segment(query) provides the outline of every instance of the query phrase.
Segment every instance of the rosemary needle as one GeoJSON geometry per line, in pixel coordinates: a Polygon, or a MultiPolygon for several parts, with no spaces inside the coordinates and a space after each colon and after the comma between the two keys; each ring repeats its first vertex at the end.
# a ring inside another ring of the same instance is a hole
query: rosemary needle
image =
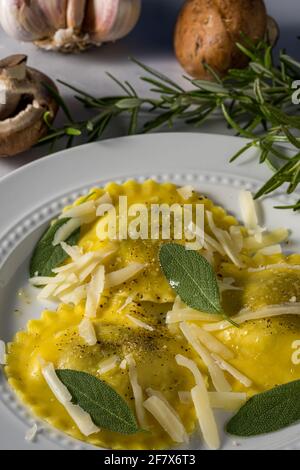
{"type": "MultiPolygon", "coordinates": [[[[250,64],[244,69],[232,69],[226,78],[221,78],[211,69],[215,82],[208,82],[185,77],[189,89],[184,88],[168,77],[136,60],[131,59],[143,72],[141,80],[149,85],[149,96],[141,97],[131,84],[126,81],[122,82],[109,73],[108,75],[120,89],[120,93],[115,96],[96,97],[65,82],[59,82],[76,93],[75,98],[94,114],[86,120],[77,121],[62,98],[52,89],[53,95],[64,112],[67,121],[61,128],[54,128],[45,115],[45,121],[49,129],[48,135],[40,143],[54,143],[61,139],[65,139],[68,146],[94,141],[102,138],[107,128],[121,115],[129,116],[128,134],[146,133],[164,126],[172,127],[175,122],[182,122],[199,128],[217,110],[221,111],[227,125],[238,135],[248,139],[247,143],[232,157],[231,161],[238,159],[250,149],[254,148],[260,151],[259,164],[266,164],[273,172],[272,176],[257,193],[257,198],[282,188],[289,194],[297,191],[300,181],[300,106],[292,104],[295,91],[294,82],[300,77],[300,63],[284,52],[280,52],[277,66],[270,45],[264,42],[253,44],[247,39],[247,46],[238,44],[239,48],[250,58],[250,64]],[[142,126],[141,112],[149,118],[142,126]],[[288,143],[289,152],[285,151],[288,143]]],[[[285,209],[300,210],[300,201],[294,205],[279,207],[285,209]]]]}

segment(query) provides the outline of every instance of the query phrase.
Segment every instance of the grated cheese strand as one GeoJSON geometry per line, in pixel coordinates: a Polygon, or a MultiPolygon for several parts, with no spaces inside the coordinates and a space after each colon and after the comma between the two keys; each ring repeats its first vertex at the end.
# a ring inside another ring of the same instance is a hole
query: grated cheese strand
{"type": "Polygon", "coordinates": [[[83,254],[82,248],[81,248],[78,246],[71,246],[64,242],[61,242],[61,246],[62,248],[65,252],[73,261],[77,261],[83,254]]]}
{"type": "Polygon", "coordinates": [[[88,201],[86,202],[72,207],[63,212],[60,216],[59,219],[69,218],[69,219],[93,216],[96,217],[96,211],[95,202],[93,201],[88,201]]]}
{"type": "Polygon", "coordinates": [[[186,321],[207,321],[218,322],[218,315],[214,314],[203,313],[193,309],[186,307],[188,308],[178,309],[174,308],[173,310],[168,312],[166,318],[166,323],[169,324],[178,323],[186,321]]]}
{"type": "Polygon", "coordinates": [[[195,407],[196,413],[203,436],[205,442],[210,449],[216,450],[220,448],[220,439],[218,430],[214,415],[211,407],[209,397],[206,388],[196,385],[191,392],[193,402],[195,407]]]}
{"type": "Polygon", "coordinates": [[[209,398],[204,379],[200,371],[195,362],[181,355],[176,355],[176,361],[178,365],[188,368],[194,376],[197,385],[192,389],[191,394],[199,423],[205,441],[210,448],[215,449],[220,448],[220,441],[217,426],[210,404],[209,398]]]}
{"type": "Polygon", "coordinates": [[[82,223],[81,219],[75,218],[71,219],[60,227],[56,232],[52,243],[54,245],[52,246],[57,246],[61,244],[61,242],[65,242],[82,224],[82,223]]]}
{"type": "Polygon", "coordinates": [[[136,363],[131,353],[125,357],[127,364],[128,368],[129,378],[131,385],[135,401],[135,405],[136,413],[139,425],[144,429],[147,429],[147,424],[145,412],[145,409],[143,405],[144,401],[142,387],[139,385],[137,371],[136,367],[136,363]]]}
{"type": "Polygon", "coordinates": [[[131,264],[130,264],[124,268],[114,272],[108,273],[106,276],[105,289],[107,289],[115,287],[124,283],[130,280],[136,276],[143,270],[144,270],[146,266],[145,264],[137,263],[133,263],[131,264]]]}
{"type": "Polygon", "coordinates": [[[194,325],[190,326],[194,332],[195,335],[199,340],[210,352],[215,353],[220,355],[225,359],[231,359],[234,357],[234,353],[229,349],[221,342],[216,338],[208,332],[198,326],[194,325]]]}
{"type": "Polygon", "coordinates": [[[179,443],[186,442],[187,436],[186,432],[182,423],[176,415],[172,410],[170,406],[166,404],[164,400],[162,400],[157,396],[153,395],[144,402],[144,406],[154,417],[174,442],[179,443]]]}
{"type": "Polygon", "coordinates": [[[193,348],[197,353],[203,361],[208,369],[210,375],[214,386],[217,391],[222,392],[227,392],[231,391],[231,387],[229,383],[226,379],[224,374],[220,368],[215,362],[212,358],[208,350],[199,342],[195,336],[191,327],[186,323],[181,323],[180,328],[183,334],[188,342],[193,348]]]}
{"type": "Polygon", "coordinates": [[[243,267],[243,263],[240,260],[238,254],[233,245],[232,239],[229,234],[220,228],[216,227],[213,217],[213,215],[210,211],[206,211],[206,213],[210,229],[214,235],[221,245],[224,251],[234,264],[238,267],[243,267]]]}
{"type": "Polygon", "coordinates": [[[192,186],[188,185],[186,185],[186,186],[178,188],[177,191],[181,198],[185,200],[189,200],[193,195],[195,190],[194,189],[192,186]]]}
{"type": "Polygon", "coordinates": [[[223,359],[218,355],[214,353],[212,356],[213,358],[222,370],[226,371],[231,375],[238,381],[247,388],[251,387],[253,382],[247,377],[223,359]]]}
{"type": "MultiPolygon", "coordinates": [[[[222,392],[208,392],[211,407],[214,409],[220,409],[225,411],[234,412],[238,411],[245,403],[247,399],[247,393],[222,392]]],[[[178,394],[180,400],[182,404],[189,405],[193,403],[191,393],[190,391],[179,391],[178,394]]]]}
{"type": "Polygon", "coordinates": [[[110,197],[109,193],[106,193],[101,196],[101,197],[94,201],[96,207],[106,204],[111,204],[112,206],[113,202],[111,196],[110,197]]]}
{"type": "Polygon", "coordinates": [[[282,254],[282,249],[281,245],[277,244],[278,245],[273,245],[259,249],[257,253],[260,254],[268,256],[279,254],[282,254]]]}
{"type": "MultiPolygon", "coordinates": [[[[266,318],[270,318],[285,315],[300,315],[300,302],[293,303],[289,302],[291,303],[276,305],[271,305],[255,311],[243,310],[237,315],[231,318],[239,325],[252,320],[257,320],[266,318]]],[[[202,327],[207,331],[221,331],[226,329],[232,327],[232,324],[225,320],[225,321],[218,322],[213,324],[206,324],[202,327]]]]}
{"type": "Polygon", "coordinates": [[[115,369],[119,363],[120,362],[120,358],[116,355],[114,355],[106,360],[102,361],[99,366],[98,373],[100,375],[106,374],[108,372],[115,369]]]}
{"type": "Polygon", "coordinates": [[[142,321],[134,317],[129,314],[126,315],[126,316],[132,323],[141,328],[152,332],[154,331],[154,328],[142,321]]]}
{"type": "Polygon", "coordinates": [[[80,324],[78,328],[79,328],[79,334],[81,338],[85,341],[87,345],[92,346],[96,345],[97,343],[97,338],[96,334],[95,329],[92,323],[88,318],[84,318],[80,324]]]}
{"type": "Polygon", "coordinates": [[[92,278],[87,288],[87,297],[85,311],[85,316],[88,318],[95,318],[97,314],[97,310],[99,306],[101,300],[101,296],[104,290],[105,282],[105,267],[100,265],[94,275],[92,275],[92,278]]]}
{"type": "Polygon", "coordinates": [[[42,367],[42,373],[44,378],[52,392],[56,398],[65,408],[68,413],[76,424],[83,435],[88,436],[96,433],[101,430],[92,422],[90,415],[83,410],[77,405],[72,404],[72,397],[68,390],[64,385],[59,379],[55,371],[54,365],[52,363],[48,363],[42,367]]]}
{"type": "Polygon", "coordinates": [[[36,423],[32,426],[32,427],[28,429],[25,435],[25,441],[30,443],[34,442],[38,433],[38,427],[36,423]]]}

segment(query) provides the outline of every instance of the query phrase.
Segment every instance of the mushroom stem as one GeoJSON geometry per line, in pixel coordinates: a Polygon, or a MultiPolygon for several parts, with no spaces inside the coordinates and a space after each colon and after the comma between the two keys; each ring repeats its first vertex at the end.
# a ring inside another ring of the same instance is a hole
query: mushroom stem
{"type": "Polygon", "coordinates": [[[27,66],[27,57],[24,55],[13,55],[0,61],[0,156],[4,156],[13,155],[29,148],[37,142],[47,130],[43,118],[45,111],[50,111],[50,118],[54,119],[58,108],[57,104],[45,85],[45,83],[56,89],[55,84],[47,77],[38,71],[32,69],[27,66]]]}

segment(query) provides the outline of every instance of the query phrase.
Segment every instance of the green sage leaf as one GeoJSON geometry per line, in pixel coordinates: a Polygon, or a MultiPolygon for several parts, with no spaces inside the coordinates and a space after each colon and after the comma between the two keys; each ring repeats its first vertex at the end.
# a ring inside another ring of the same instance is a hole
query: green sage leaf
{"type": "Polygon", "coordinates": [[[227,432],[230,434],[243,437],[248,437],[275,432],[294,424],[300,420],[300,381],[298,380],[275,388],[269,391],[257,395],[250,399],[229,422],[226,427],[227,432]]]}
{"type": "Polygon", "coordinates": [[[104,382],[89,374],[82,372],[70,370],[57,370],[56,372],[59,378],[67,388],[71,394],[73,399],[73,403],[78,405],[90,415],[95,425],[108,430],[124,434],[134,434],[140,431],[135,418],[130,408],[121,396],[112,388],[104,382]]]}
{"type": "MultiPolygon", "coordinates": [[[[68,256],[60,245],[53,246],[53,242],[55,235],[59,228],[71,219],[60,219],[50,226],[50,227],[42,237],[38,243],[34,251],[30,264],[30,277],[41,276],[53,276],[53,269],[61,265],[64,261],[68,259],[68,256]]],[[[77,244],[80,236],[80,227],[66,240],[66,243],[72,246],[77,244]]]]}
{"type": "Polygon", "coordinates": [[[190,250],[186,250],[184,246],[177,244],[164,244],[160,250],[160,262],[162,270],[167,279],[172,287],[183,301],[190,307],[203,312],[220,314],[222,310],[220,300],[220,294],[216,276],[211,266],[205,258],[195,251],[190,250]]]}

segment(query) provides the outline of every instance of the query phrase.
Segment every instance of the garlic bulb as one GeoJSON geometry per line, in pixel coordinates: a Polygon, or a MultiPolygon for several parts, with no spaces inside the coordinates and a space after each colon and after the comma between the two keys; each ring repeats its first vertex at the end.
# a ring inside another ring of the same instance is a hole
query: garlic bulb
{"type": "Polygon", "coordinates": [[[40,47],[49,50],[56,50],[67,52],[82,50],[91,45],[100,45],[105,42],[115,41],[127,35],[134,27],[139,19],[141,8],[141,0],[0,0],[0,23],[6,32],[18,40],[36,43],[40,47]]]}
{"type": "Polygon", "coordinates": [[[49,112],[48,118],[50,122],[54,119],[58,109],[58,105],[48,90],[47,86],[57,91],[54,83],[46,76],[40,72],[27,66],[27,57],[23,55],[13,55],[0,61],[0,156],[11,156],[26,150],[33,146],[47,131],[47,127],[44,121],[44,116],[45,112],[49,112]]]}

